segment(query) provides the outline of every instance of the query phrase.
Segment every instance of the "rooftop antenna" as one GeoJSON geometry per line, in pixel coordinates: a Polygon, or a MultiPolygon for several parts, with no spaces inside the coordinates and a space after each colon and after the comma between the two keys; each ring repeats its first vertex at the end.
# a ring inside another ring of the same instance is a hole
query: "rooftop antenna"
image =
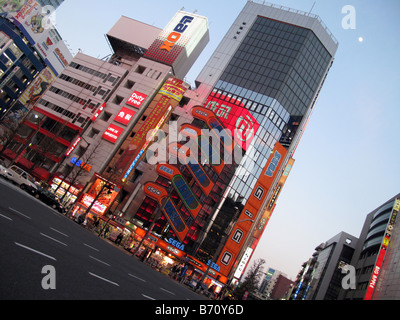
{"type": "Polygon", "coordinates": [[[310,15],[314,7],[316,2],[314,0],[314,2],[309,12],[310,15]]]}
{"type": "Polygon", "coordinates": [[[199,10],[195,9],[193,13],[193,14],[197,14],[195,13],[199,10]]]}

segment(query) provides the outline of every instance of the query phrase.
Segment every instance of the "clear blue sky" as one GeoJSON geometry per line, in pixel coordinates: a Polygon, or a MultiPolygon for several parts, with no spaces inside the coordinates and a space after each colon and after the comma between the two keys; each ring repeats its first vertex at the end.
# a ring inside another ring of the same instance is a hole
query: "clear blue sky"
{"type": "MultiPolygon", "coordinates": [[[[319,15],[339,42],[339,49],[308,126],[295,154],[296,162],[277,203],[278,204],[253,258],[265,258],[267,267],[280,270],[294,279],[301,266],[312,254],[316,246],[343,231],[358,237],[367,214],[400,191],[400,135],[399,131],[400,111],[400,36],[400,1],[396,0],[278,0],[272,3],[308,12],[313,6],[312,13],[319,15]],[[342,29],[342,7],[346,5],[352,5],[356,10],[356,29],[342,29]]],[[[154,0],[140,1],[134,0],[84,0],[66,0],[57,11],[56,21],[58,31],[75,54],[80,48],[84,53],[101,59],[111,53],[104,36],[122,15],[129,17],[163,29],[177,11],[182,9],[205,16],[209,19],[211,41],[186,78],[192,83],[245,4],[246,0],[220,0],[214,1],[172,0],[168,1],[154,0]]]]}

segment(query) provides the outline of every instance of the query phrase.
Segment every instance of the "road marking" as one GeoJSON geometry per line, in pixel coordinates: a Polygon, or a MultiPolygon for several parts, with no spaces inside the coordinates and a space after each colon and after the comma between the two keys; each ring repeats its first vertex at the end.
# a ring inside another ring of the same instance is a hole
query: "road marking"
{"type": "Polygon", "coordinates": [[[90,272],[88,272],[91,276],[95,277],[107,282],[112,284],[116,286],[119,286],[119,284],[109,280],[98,275],[94,274],[90,272]]]}
{"type": "Polygon", "coordinates": [[[161,287],[160,288],[160,289],[172,295],[174,295],[176,294],[172,292],[165,289],[161,287]]]}
{"type": "Polygon", "coordinates": [[[68,235],[54,228],[51,227],[49,228],[56,232],[66,237],[70,237],[68,235]]]}
{"type": "Polygon", "coordinates": [[[46,257],[55,261],[57,260],[55,258],[45,254],[41,252],[26,246],[18,243],[16,242],[14,242],[16,245],[31,251],[38,254],[46,257]]]}
{"type": "Polygon", "coordinates": [[[99,250],[85,243],[83,243],[84,245],[98,252],[99,252],[99,250]]]}
{"type": "Polygon", "coordinates": [[[10,221],[14,221],[12,219],[4,215],[0,214],[0,216],[10,221]]]}
{"type": "Polygon", "coordinates": [[[128,274],[128,275],[139,280],[143,282],[145,282],[147,281],[143,279],[133,275],[129,273],[128,274]]]}
{"type": "Polygon", "coordinates": [[[32,218],[28,216],[10,207],[9,206],[9,210],[13,211],[13,212],[18,214],[28,219],[30,219],[32,218]]]}
{"type": "Polygon", "coordinates": [[[142,296],[148,299],[153,300],[157,300],[153,298],[146,295],[142,294],[142,296]]]}
{"type": "Polygon", "coordinates": [[[94,257],[89,255],[89,257],[95,260],[104,264],[108,266],[109,266],[111,265],[94,257]]]}
{"type": "Polygon", "coordinates": [[[68,245],[64,243],[45,234],[41,233],[40,234],[45,237],[46,237],[51,240],[61,244],[65,246],[66,246],[68,245]]]}

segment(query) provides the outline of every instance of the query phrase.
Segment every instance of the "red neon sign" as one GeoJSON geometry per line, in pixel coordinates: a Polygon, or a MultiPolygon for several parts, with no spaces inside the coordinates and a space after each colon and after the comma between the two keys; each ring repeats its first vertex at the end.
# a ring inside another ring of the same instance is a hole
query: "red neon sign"
{"type": "Polygon", "coordinates": [[[104,139],[109,141],[113,143],[115,143],[118,138],[123,131],[123,129],[119,127],[112,124],[110,124],[106,131],[104,133],[102,137],[104,139]]]}
{"type": "Polygon", "coordinates": [[[67,157],[69,156],[76,147],[81,140],[81,137],[78,137],[68,150],[66,154],[64,155],[67,157]]]}

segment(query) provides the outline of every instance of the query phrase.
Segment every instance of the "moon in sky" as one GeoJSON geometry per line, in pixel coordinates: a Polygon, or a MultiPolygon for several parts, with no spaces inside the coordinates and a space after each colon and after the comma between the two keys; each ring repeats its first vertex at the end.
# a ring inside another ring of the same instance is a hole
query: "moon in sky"
{"type": "Polygon", "coordinates": [[[360,43],[364,41],[363,37],[359,37],[358,40],[360,43]]]}

